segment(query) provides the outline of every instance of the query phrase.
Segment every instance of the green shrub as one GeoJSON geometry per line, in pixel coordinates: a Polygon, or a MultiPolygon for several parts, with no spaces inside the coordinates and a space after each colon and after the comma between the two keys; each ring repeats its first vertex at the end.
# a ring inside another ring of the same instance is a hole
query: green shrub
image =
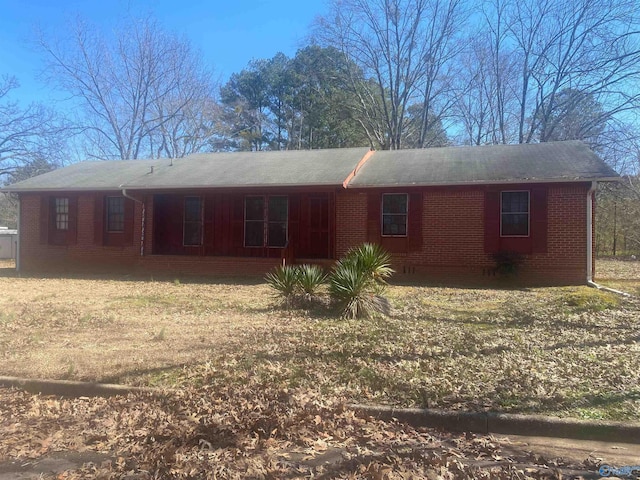
{"type": "Polygon", "coordinates": [[[270,287],[276,290],[278,296],[281,297],[286,305],[290,306],[294,303],[299,290],[299,270],[297,266],[289,265],[283,265],[277,267],[265,276],[265,280],[270,287]]]}
{"type": "Polygon", "coordinates": [[[339,263],[344,264],[352,264],[359,270],[376,282],[382,284],[386,283],[386,279],[390,278],[394,272],[390,265],[391,261],[391,256],[378,244],[365,243],[357,247],[351,248],[339,263]]]}
{"type": "Polygon", "coordinates": [[[298,285],[300,289],[300,293],[308,300],[312,300],[317,294],[320,287],[326,280],[327,276],[321,267],[317,265],[310,265],[306,264],[298,267],[298,285]]]}
{"type": "Polygon", "coordinates": [[[388,301],[383,295],[386,285],[386,280],[392,275],[393,271],[390,266],[390,255],[378,245],[364,244],[350,250],[345,257],[338,261],[330,276],[329,291],[332,298],[341,310],[343,318],[369,318],[378,314],[388,315],[390,311],[390,306],[388,301]]]}

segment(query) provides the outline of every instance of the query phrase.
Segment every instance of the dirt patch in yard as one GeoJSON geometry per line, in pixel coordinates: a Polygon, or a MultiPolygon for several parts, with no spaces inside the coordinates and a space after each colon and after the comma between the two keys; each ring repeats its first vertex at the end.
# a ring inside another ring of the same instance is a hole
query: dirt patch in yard
{"type": "Polygon", "coordinates": [[[58,278],[26,278],[0,277],[0,288],[4,294],[0,298],[0,350],[2,358],[2,374],[28,377],[106,381],[117,381],[146,372],[155,372],[205,361],[211,354],[220,355],[231,349],[251,330],[265,327],[270,298],[265,286],[221,283],[215,285],[141,281],[58,278]]]}

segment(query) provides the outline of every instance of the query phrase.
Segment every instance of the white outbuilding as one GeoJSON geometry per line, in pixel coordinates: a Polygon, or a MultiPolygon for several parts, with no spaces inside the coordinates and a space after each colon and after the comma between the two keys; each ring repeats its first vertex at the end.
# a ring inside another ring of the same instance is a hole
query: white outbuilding
{"type": "Polygon", "coordinates": [[[6,227],[0,226],[0,259],[16,259],[17,247],[18,234],[17,230],[13,230],[6,227]]]}

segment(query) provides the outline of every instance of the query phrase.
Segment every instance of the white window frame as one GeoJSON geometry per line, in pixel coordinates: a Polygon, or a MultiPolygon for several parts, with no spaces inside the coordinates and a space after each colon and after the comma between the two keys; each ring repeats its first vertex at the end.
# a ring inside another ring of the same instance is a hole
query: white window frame
{"type": "Polygon", "coordinates": [[[526,238],[530,237],[531,231],[531,194],[530,190],[505,190],[500,192],[500,237],[505,238],[526,238]],[[503,234],[503,213],[502,209],[503,203],[503,193],[527,193],[527,212],[505,212],[504,215],[520,215],[527,214],[527,235],[507,235],[503,234]]]}
{"type": "Polygon", "coordinates": [[[381,203],[380,210],[381,214],[380,219],[380,233],[382,237],[395,237],[404,238],[408,237],[409,212],[410,204],[409,206],[410,197],[408,193],[398,192],[400,193],[383,193],[381,199],[381,203]],[[384,234],[384,219],[385,215],[394,216],[398,216],[405,215],[405,234],[384,234]],[[384,209],[384,197],[387,196],[391,196],[391,195],[395,196],[404,195],[406,198],[406,211],[404,214],[394,213],[389,213],[385,214],[384,209]]]}

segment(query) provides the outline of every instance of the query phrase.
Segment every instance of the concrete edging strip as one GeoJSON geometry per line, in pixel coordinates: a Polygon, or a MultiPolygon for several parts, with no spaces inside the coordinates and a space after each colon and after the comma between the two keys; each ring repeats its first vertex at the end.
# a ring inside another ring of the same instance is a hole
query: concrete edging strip
{"type": "Polygon", "coordinates": [[[448,411],[433,409],[404,408],[398,409],[392,407],[359,405],[349,405],[359,415],[368,416],[387,421],[394,419],[418,427],[430,427],[459,432],[464,431],[487,434],[504,434],[555,437],[589,440],[609,441],[640,444],[640,424],[616,422],[595,421],[534,415],[512,414],[485,412],[448,411]]]}
{"type": "Polygon", "coordinates": [[[53,380],[31,379],[15,377],[0,376],[0,386],[19,388],[27,391],[31,393],[39,393],[47,395],[55,395],[69,397],[79,397],[83,396],[90,397],[98,396],[105,397],[119,395],[126,395],[130,393],[153,393],[157,394],[161,392],[160,390],[147,387],[138,387],[123,385],[61,380],[53,380]]]}

